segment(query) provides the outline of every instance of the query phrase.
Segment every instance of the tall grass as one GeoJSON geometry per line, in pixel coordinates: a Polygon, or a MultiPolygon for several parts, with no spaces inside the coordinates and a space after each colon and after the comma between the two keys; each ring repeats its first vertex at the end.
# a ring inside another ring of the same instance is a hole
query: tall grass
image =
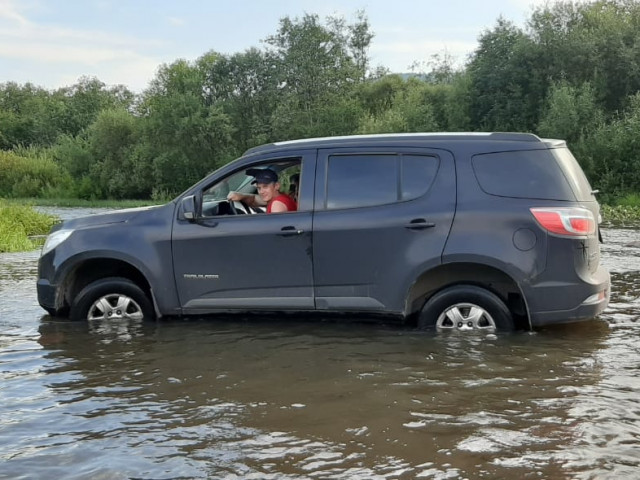
{"type": "Polygon", "coordinates": [[[15,205],[10,204],[0,199],[0,252],[13,252],[30,250],[38,247],[41,242],[35,241],[29,238],[30,236],[47,234],[52,226],[56,223],[57,219],[53,216],[37,212],[29,206],[15,205]]]}
{"type": "Polygon", "coordinates": [[[17,198],[5,199],[7,204],[15,205],[34,206],[59,207],[98,208],[113,208],[122,209],[149,206],[160,205],[168,202],[170,200],[160,200],[156,201],[152,200],[90,200],[74,198],[39,198],[34,197],[30,198],[17,198]]]}

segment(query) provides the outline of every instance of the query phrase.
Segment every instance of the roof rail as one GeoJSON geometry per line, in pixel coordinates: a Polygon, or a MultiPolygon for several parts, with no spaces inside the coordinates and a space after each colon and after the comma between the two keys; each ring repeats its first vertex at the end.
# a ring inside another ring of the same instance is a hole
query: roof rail
{"type": "Polygon", "coordinates": [[[277,147],[289,146],[321,142],[340,141],[362,139],[368,139],[372,140],[379,139],[391,139],[411,138],[415,139],[422,138],[435,140],[453,137],[464,138],[479,140],[483,139],[492,140],[538,142],[542,141],[537,135],[530,133],[508,132],[420,132],[416,133],[371,134],[325,137],[317,137],[275,142],[250,148],[244,152],[244,156],[277,147]]]}

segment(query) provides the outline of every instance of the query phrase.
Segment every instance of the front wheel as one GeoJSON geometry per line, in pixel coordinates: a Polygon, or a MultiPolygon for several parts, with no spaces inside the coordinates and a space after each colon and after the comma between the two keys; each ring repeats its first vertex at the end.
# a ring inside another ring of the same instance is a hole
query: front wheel
{"type": "Polygon", "coordinates": [[[80,291],[73,301],[70,312],[70,319],[75,320],[112,320],[123,319],[134,320],[153,319],[155,315],[150,300],[140,287],[128,279],[116,277],[111,277],[92,282],[80,291]]]}
{"type": "Polygon", "coordinates": [[[418,318],[418,327],[422,329],[430,329],[435,328],[442,331],[493,331],[497,330],[510,331],[514,329],[513,319],[510,311],[499,297],[491,292],[480,287],[464,285],[460,285],[445,289],[437,293],[426,302],[418,318]]]}

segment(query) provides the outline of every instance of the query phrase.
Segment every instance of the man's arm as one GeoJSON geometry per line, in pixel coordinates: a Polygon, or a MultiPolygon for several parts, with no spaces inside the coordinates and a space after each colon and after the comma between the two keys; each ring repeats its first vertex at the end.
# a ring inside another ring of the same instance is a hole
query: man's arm
{"type": "Polygon", "coordinates": [[[271,213],[287,212],[288,210],[287,206],[283,203],[283,202],[275,200],[271,205],[271,213]]]}
{"type": "Polygon", "coordinates": [[[243,202],[250,206],[255,207],[262,207],[267,205],[260,196],[252,194],[243,194],[236,192],[230,192],[227,197],[228,200],[233,201],[243,202]]]}

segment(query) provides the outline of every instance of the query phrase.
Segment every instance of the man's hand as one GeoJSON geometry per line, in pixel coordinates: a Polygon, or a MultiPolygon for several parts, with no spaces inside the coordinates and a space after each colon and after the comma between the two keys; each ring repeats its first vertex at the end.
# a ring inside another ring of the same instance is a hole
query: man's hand
{"type": "Polygon", "coordinates": [[[231,201],[235,201],[240,202],[244,200],[245,199],[245,195],[235,192],[230,192],[227,196],[227,200],[231,201]]]}

